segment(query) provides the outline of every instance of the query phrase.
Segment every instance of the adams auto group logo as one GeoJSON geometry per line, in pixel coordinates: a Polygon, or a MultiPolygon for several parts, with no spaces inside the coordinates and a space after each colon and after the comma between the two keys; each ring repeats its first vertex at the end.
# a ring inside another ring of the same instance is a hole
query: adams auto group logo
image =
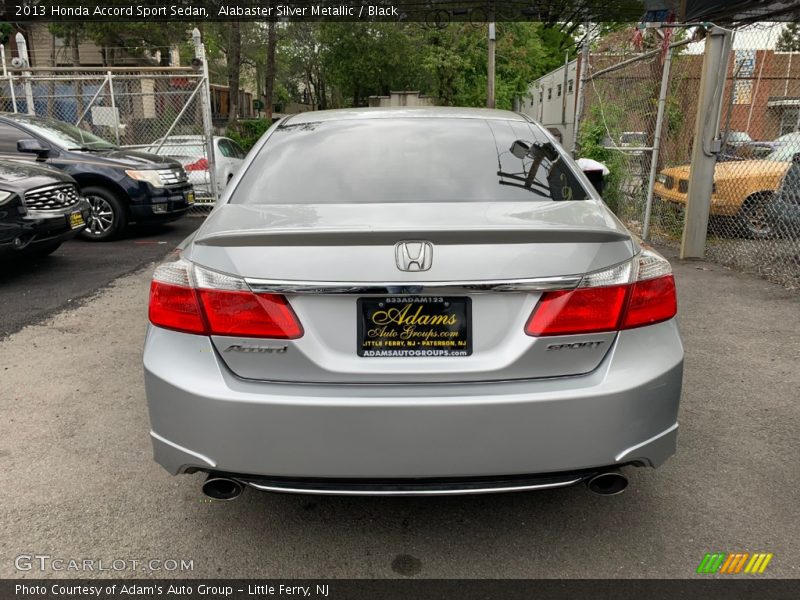
{"type": "Polygon", "coordinates": [[[699,574],[762,574],[774,556],[772,553],[752,553],[742,552],[734,553],[717,552],[713,553],[706,553],[696,571],[699,574]]]}

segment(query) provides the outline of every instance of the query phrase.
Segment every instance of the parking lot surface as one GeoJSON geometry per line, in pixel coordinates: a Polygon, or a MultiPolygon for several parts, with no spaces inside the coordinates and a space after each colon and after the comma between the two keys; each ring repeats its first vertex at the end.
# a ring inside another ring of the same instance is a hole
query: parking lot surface
{"type": "MultiPolygon", "coordinates": [[[[598,497],[581,487],[521,494],[408,499],[319,497],[259,494],[249,490],[233,503],[210,503],[200,494],[201,475],[170,477],[152,462],[141,369],[150,266],[125,275],[77,307],[62,311],[0,340],[0,458],[0,487],[5,491],[0,510],[0,577],[85,576],[81,571],[16,571],[14,561],[19,554],[41,554],[67,559],[192,560],[192,571],[108,571],[102,576],[279,577],[587,577],[692,577],[705,552],[773,552],[775,557],[762,577],[800,577],[800,524],[797,518],[800,477],[796,448],[800,418],[798,358],[800,354],[800,302],[795,292],[706,263],[675,261],[681,325],[687,352],[678,454],[658,470],[630,469],[631,487],[621,496],[598,497]]],[[[108,245],[107,262],[129,260],[129,245],[108,245]]],[[[87,271],[77,268],[64,284],[76,289],[87,271]]]]}
{"type": "Polygon", "coordinates": [[[170,224],[130,228],[121,239],[111,242],[98,243],[75,239],[64,244],[51,256],[35,260],[9,255],[0,258],[0,339],[28,324],[36,322],[69,304],[81,302],[115,279],[162,257],[202,223],[198,218],[187,217],[170,224]]]}

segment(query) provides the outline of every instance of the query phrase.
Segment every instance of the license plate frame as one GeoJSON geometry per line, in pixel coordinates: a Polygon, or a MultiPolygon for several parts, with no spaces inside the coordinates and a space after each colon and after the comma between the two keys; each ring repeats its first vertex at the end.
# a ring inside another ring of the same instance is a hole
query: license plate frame
{"type": "Polygon", "coordinates": [[[395,295],[357,298],[357,330],[356,349],[358,356],[366,358],[384,357],[399,358],[424,358],[467,357],[472,355],[472,311],[471,298],[464,296],[395,295]]]}

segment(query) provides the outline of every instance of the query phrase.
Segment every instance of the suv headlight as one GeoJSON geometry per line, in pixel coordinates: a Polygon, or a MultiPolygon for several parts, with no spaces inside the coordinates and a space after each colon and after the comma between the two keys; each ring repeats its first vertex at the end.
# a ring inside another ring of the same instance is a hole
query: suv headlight
{"type": "Polygon", "coordinates": [[[157,170],[126,170],[125,173],[134,180],[141,181],[148,183],[154,187],[160,188],[165,186],[157,170]]]}
{"type": "Polygon", "coordinates": [[[1,205],[5,203],[11,198],[15,195],[13,194],[15,193],[6,191],[0,190],[0,205],[1,205]]]}

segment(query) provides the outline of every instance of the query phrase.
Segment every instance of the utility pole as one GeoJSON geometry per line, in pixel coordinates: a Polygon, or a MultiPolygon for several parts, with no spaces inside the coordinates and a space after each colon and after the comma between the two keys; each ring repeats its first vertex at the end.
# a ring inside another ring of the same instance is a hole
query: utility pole
{"type": "Polygon", "coordinates": [[[704,258],[705,246],[717,153],[721,150],[721,142],[718,138],[723,95],[733,38],[732,32],[717,26],[711,26],[706,35],[704,58],[699,89],[699,95],[684,225],[680,254],[680,258],[704,258]]]}
{"type": "Polygon", "coordinates": [[[488,47],[487,88],[487,108],[495,108],[495,59],[496,31],[495,22],[491,21],[488,25],[488,47]]]}
{"type": "Polygon", "coordinates": [[[589,64],[590,48],[590,40],[591,22],[587,20],[584,24],[585,33],[580,60],[578,64],[580,75],[579,85],[576,97],[576,109],[575,113],[572,152],[573,157],[576,157],[579,147],[578,141],[580,132],[580,126],[584,110],[585,87],[587,80],[589,64]]]}

